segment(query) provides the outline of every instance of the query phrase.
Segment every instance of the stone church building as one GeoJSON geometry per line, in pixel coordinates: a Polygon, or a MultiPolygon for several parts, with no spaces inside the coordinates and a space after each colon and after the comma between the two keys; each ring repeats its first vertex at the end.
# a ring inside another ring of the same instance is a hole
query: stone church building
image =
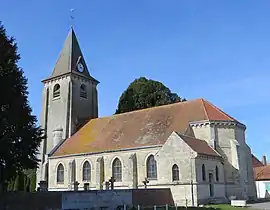
{"type": "Polygon", "coordinates": [[[204,99],[198,99],[121,114],[98,118],[98,99],[97,86],[99,82],[90,75],[73,29],[71,29],[51,76],[44,80],[42,117],[41,125],[45,130],[47,137],[42,143],[40,149],[40,166],[37,172],[37,183],[47,181],[49,191],[64,191],[78,189],[100,190],[107,189],[110,178],[114,178],[114,189],[145,188],[143,181],[148,180],[147,188],[170,188],[175,202],[179,205],[195,205],[213,200],[224,200],[234,196],[238,198],[256,198],[256,191],[253,173],[251,151],[245,140],[245,132],[246,126],[204,99]]]}

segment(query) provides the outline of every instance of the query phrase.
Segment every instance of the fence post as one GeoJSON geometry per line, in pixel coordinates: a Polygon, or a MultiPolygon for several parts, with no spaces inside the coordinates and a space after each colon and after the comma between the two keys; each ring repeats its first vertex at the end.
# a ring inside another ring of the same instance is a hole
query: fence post
{"type": "Polygon", "coordinates": [[[154,205],[154,210],[156,210],[156,205],[154,205]]]}
{"type": "Polygon", "coordinates": [[[168,204],[166,204],[166,210],[168,210],[168,204]]]}
{"type": "Polygon", "coordinates": [[[177,203],[175,206],[175,210],[177,210],[177,203]]]}
{"type": "Polygon", "coordinates": [[[138,204],[137,209],[140,210],[140,205],[139,206],[138,204]]]}
{"type": "Polygon", "coordinates": [[[126,204],[124,204],[124,210],[126,210],[126,204]]]}

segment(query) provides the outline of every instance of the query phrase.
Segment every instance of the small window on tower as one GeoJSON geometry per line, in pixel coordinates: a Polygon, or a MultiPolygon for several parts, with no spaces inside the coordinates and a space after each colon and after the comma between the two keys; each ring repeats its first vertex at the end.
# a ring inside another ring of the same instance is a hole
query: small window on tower
{"type": "Polygon", "coordinates": [[[87,98],[87,94],[86,87],[83,83],[80,87],[80,97],[85,98],[87,98]]]}
{"type": "Polygon", "coordinates": [[[60,85],[58,84],[56,84],[53,89],[53,98],[57,98],[60,97],[60,85]]]}

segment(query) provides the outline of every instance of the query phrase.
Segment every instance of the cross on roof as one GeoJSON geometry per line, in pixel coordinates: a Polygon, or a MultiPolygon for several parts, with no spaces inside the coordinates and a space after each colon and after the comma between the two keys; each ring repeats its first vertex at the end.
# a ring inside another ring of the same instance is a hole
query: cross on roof
{"type": "Polygon", "coordinates": [[[148,185],[149,181],[146,177],[145,180],[143,182],[145,188],[147,188],[147,183],[148,185]]]}
{"type": "Polygon", "coordinates": [[[113,191],[114,187],[114,182],[116,181],[113,176],[109,179],[109,181],[111,184],[111,188],[113,191]]]}

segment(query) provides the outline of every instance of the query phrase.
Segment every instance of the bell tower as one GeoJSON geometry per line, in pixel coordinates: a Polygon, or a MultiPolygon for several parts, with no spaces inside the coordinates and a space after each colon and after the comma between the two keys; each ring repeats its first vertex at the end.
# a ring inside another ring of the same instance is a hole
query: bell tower
{"type": "Polygon", "coordinates": [[[37,170],[37,183],[47,180],[47,155],[63,140],[70,137],[72,135],[85,123],[89,120],[98,117],[98,103],[97,86],[99,82],[90,75],[73,28],[72,27],[66,39],[63,47],[53,71],[50,77],[42,81],[44,85],[42,97],[42,102],[41,127],[45,130],[46,138],[40,145],[39,159],[41,160],[39,168],[37,170]]]}

